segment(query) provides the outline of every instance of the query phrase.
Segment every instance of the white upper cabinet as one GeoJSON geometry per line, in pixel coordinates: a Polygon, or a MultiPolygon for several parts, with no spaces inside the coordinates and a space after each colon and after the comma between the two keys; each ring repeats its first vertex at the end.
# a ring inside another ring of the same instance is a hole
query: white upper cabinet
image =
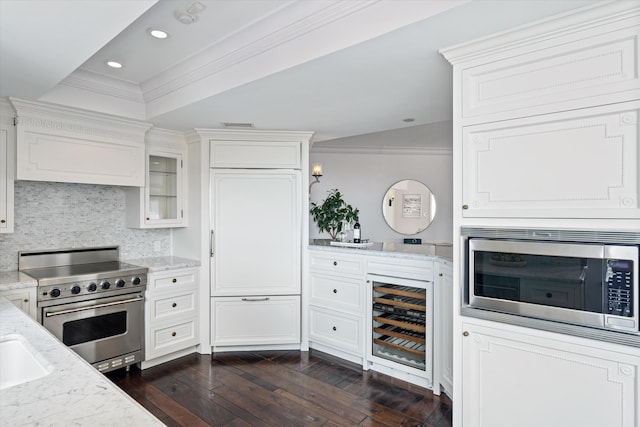
{"type": "MultiPolygon", "coordinates": [[[[227,141],[223,140],[218,140],[211,143],[210,160],[210,166],[213,168],[233,168],[254,169],[258,168],[283,169],[301,169],[301,145],[299,141],[295,140],[284,140],[280,141],[266,140],[231,140],[227,141]]],[[[252,137],[258,138],[261,136],[253,134],[252,137]]]]}
{"type": "Polygon", "coordinates": [[[556,16],[492,36],[442,50],[443,55],[453,64],[454,100],[454,152],[460,153],[462,179],[454,191],[461,199],[454,212],[464,218],[511,218],[640,219],[640,156],[638,148],[638,118],[640,110],[640,7],[637,2],[608,2],[590,5],[576,12],[556,16]]]}
{"type": "Polygon", "coordinates": [[[183,227],[187,225],[186,204],[186,174],[183,167],[186,163],[186,149],[183,136],[176,132],[158,129],[152,129],[147,135],[146,166],[146,179],[144,188],[132,188],[127,191],[127,226],[137,228],[158,228],[183,227]]]}
{"type": "Polygon", "coordinates": [[[6,102],[0,100],[0,233],[11,233],[14,229],[14,152],[15,144],[13,120],[14,116],[13,108],[6,102]]]}
{"type": "Polygon", "coordinates": [[[27,180],[144,187],[145,181],[145,154],[144,135],[151,126],[145,123],[92,112],[22,100],[10,99],[16,111],[16,179],[27,180]]]}
{"type": "Polygon", "coordinates": [[[615,2],[605,6],[609,11],[607,17],[602,18],[601,6],[593,7],[582,14],[554,17],[525,26],[474,42],[442,50],[443,54],[460,69],[454,74],[454,85],[460,85],[460,115],[463,125],[569,110],[577,108],[636,100],[640,98],[640,76],[637,72],[640,54],[640,22],[636,5],[631,2],[615,2]]]}
{"type": "Polygon", "coordinates": [[[568,218],[640,218],[640,160],[638,148],[638,118],[640,111],[639,101],[593,108],[473,126],[463,127],[463,217],[520,217],[541,218],[545,217],[568,218]]]}

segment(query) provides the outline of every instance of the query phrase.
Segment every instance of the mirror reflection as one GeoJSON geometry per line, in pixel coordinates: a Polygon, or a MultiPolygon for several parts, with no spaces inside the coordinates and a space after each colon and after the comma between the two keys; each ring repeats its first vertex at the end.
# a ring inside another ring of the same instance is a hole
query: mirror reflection
{"type": "Polygon", "coordinates": [[[427,186],[418,181],[412,180],[402,180],[391,186],[383,198],[382,205],[382,209],[383,215],[387,223],[392,229],[401,234],[408,235],[413,235],[424,231],[431,223],[435,217],[436,207],[435,199],[432,193],[427,186]]]}

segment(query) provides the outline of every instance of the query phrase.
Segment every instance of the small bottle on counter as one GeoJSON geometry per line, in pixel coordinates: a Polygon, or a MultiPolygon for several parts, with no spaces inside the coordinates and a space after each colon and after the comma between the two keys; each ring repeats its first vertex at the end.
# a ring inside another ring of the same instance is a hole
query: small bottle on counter
{"type": "Polygon", "coordinates": [[[361,243],[361,229],[360,225],[359,220],[357,217],[353,228],[353,242],[356,243],[361,243]]]}

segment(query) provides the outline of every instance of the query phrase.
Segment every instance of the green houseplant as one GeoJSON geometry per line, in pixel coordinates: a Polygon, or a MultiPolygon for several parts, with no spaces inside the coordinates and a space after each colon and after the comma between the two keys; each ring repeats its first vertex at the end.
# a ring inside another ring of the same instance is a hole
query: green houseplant
{"type": "Polygon", "coordinates": [[[327,231],[334,241],[338,233],[342,231],[344,222],[350,223],[356,220],[359,214],[359,210],[346,203],[342,198],[341,193],[336,189],[332,189],[327,197],[321,204],[311,203],[311,207],[310,212],[320,231],[321,232],[327,231]]]}

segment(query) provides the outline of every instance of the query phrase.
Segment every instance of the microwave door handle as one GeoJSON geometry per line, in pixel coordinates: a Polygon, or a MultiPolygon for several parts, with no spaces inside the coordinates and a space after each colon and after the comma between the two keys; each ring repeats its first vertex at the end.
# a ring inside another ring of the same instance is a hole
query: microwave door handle
{"type": "Polygon", "coordinates": [[[116,301],[112,302],[73,309],[61,310],[60,311],[46,312],[45,315],[47,317],[51,317],[60,315],[69,314],[82,311],[102,308],[124,304],[129,303],[135,302],[139,301],[144,298],[142,295],[129,299],[116,301]]]}
{"type": "Polygon", "coordinates": [[[588,270],[588,266],[586,265],[584,265],[582,271],[580,275],[580,282],[584,284],[588,270]]]}

